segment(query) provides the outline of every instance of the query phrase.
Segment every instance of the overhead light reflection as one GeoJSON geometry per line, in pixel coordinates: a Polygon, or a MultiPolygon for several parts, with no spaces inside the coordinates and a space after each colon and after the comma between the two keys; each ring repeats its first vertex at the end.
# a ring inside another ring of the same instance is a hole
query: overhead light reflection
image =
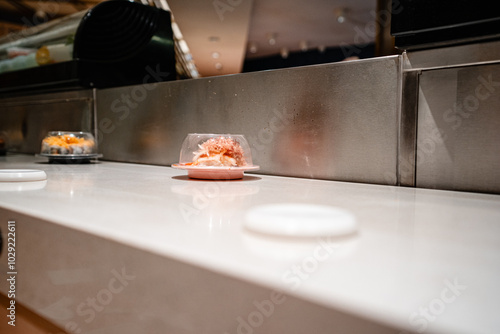
{"type": "Polygon", "coordinates": [[[335,8],[334,12],[337,22],[341,24],[345,22],[347,19],[348,8],[345,7],[335,8]]]}
{"type": "Polygon", "coordinates": [[[268,41],[269,45],[275,45],[276,43],[276,34],[274,33],[268,33],[267,36],[268,41]]]}
{"type": "Polygon", "coordinates": [[[253,54],[255,54],[256,53],[258,49],[256,43],[254,42],[250,42],[249,45],[249,52],[253,54]]]}
{"type": "Polygon", "coordinates": [[[283,59],[287,59],[289,55],[289,50],[286,48],[281,48],[280,52],[281,56],[283,59]]]}
{"type": "Polygon", "coordinates": [[[300,40],[299,46],[301,50],[301,51],[306,52],[308,49],[308,45],[307,41],[303,40],[301,42],[300,40]]]}

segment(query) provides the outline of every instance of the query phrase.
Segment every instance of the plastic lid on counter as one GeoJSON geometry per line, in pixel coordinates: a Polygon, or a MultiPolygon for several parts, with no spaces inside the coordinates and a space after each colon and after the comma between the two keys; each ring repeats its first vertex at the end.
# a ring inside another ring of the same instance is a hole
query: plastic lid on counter
{"type": "Polygon", "coordinates": [[[47,179],[47,175],[43,170],[23,169],[0,169],[0,182],[22,182],[39,181],[43,181],[47,179]]]}
{"type": "Polygon", "coordinates": [[[268,235],[288,237],[311,237],[334,236],[340,236],[352,234],[357,231],[357,224],[355,216],[347,210],[331,206],[299,203],[285,203],[283,204],[277,204],[261,205],[249,210],[245,218],[245,227],[252,231],[268,235]]]}

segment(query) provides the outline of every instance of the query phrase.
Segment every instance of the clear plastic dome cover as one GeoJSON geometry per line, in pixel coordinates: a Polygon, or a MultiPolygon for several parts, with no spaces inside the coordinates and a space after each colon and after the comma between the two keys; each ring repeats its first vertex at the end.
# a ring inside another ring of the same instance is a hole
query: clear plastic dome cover
{"type": "Polygon", "coordinates": [[[52,131],[47,134],[47,136],[42,140],[41,151],[42,154],[59,155],[87,155],[96,153],[96,146],[94,136],[87,132],[52,131]]]}
{"type": "Polygon", "coordinates": [[[183,165],[206,167],[240,167],[253,166],[252,156],[250,147],[247,141],[243,135],[227,134],[200,134],[195,133],[188,134],[183,143],[181,150],[179,163],[183,165]]]}

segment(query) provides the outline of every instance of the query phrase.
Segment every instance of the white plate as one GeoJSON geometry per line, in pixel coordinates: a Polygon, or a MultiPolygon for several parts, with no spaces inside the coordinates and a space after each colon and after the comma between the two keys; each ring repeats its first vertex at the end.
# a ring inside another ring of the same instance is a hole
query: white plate
{"type": "Polygon", "coordinates": [[[333,236],[347,235],[356,232],[357,226],[355,216],[350,212],[344,209],[330,206],[298,203],[287,203],[285,204],[273,204],[258,206],[248,211],[245,218],[245,227],[252,231],[276,236],[297,237],[310,237],[333,236]]]}
{"type": "Polygon", "coordinates": [[[47,179],[47,175],[43,170],[21,169],[0,169],[0,182],[19,182],[38,181],[42,181],[47,179]]]}
{"type": "Polygon", "coordinates": [[[257,170],[261,167],[255,165],[251,166],[237,167],[227,167],[205,166],[195,166],[179,164],[173,164],[172,166],[173,168],[187,170],[190,178],[202,179],[223,180],[242,179],[245,171],[252,171],[257,170]]]}

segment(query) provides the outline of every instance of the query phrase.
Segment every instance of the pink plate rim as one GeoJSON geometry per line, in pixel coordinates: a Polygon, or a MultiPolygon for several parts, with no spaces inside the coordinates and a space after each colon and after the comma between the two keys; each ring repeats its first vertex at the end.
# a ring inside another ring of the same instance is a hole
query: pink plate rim
{"type": "Polygon", "coordinates": [[[207,172],[228,171],[245,171],[256,170],[260,169],[260,166],[256,165],[249,166],[235,167],[228,167],[206,166],[193,166],[176,163],[171,165],[172,168],[188,170],[207,171],[207,172]]]}

